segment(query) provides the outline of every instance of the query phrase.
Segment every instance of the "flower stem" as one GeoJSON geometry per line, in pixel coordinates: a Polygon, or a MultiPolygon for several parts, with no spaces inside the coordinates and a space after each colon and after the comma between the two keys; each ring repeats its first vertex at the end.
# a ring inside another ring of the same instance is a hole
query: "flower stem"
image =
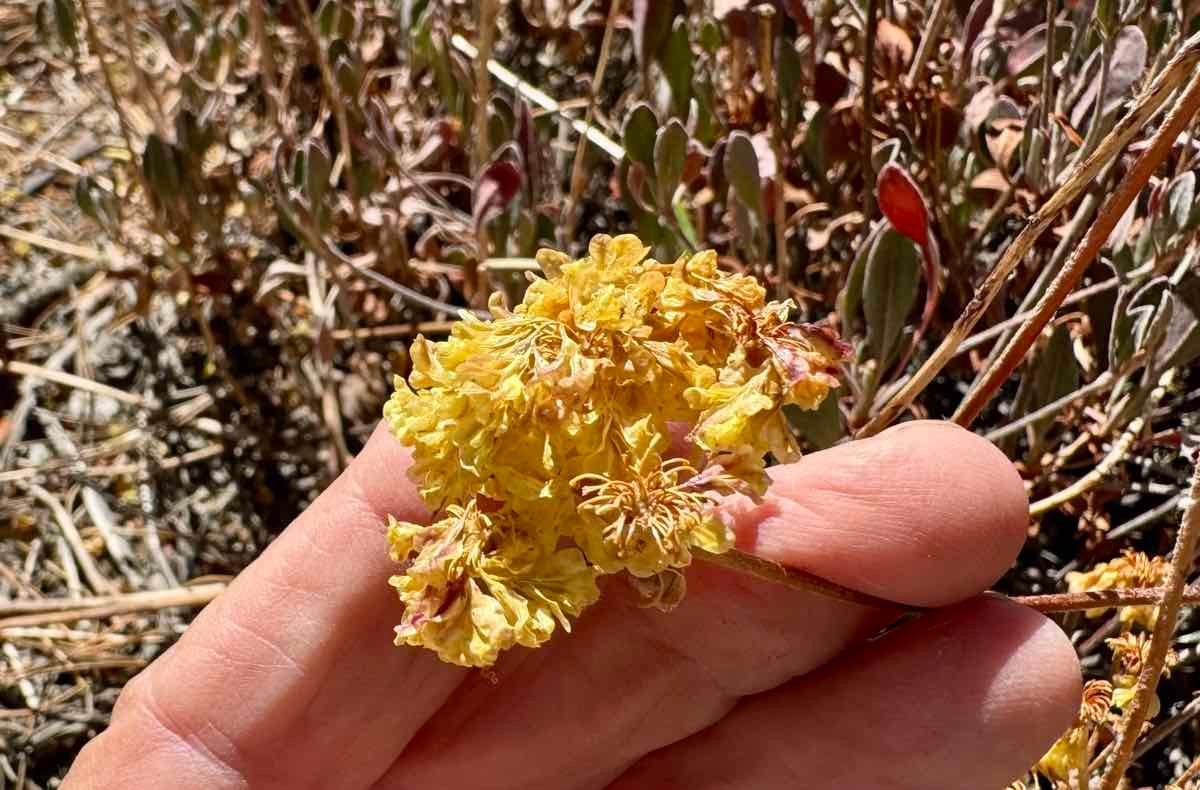
{"type": "Polygon", "coordinates": [[[806,571],[793,568],[734,549],[718,554],[693,547],[691,551],[693,556],[711,564],[743,573],[797,590],[815,593],[830,598],[876,608],[919,610],[921,607],[911,607],[847,588],[806,571]]]}
{"type": "MultiPolygon", "coordinates": [[[[692,555],[703,561],[793,589],[874,608],[897,609],[911,612],[922,611],[923,607],[912,606],[891,601],[842,586],[809,572],[785,566],[736,549],[720,554],[693,548],[692,555]]],[[[1021,596],[1010,596],[1008,600],[1043,613],[1049,613],[1158,604],[1163,598],[1165,588],[1131,588],[1021,596]]],[[[1200,584],[1183,587],[1180,605],[1200,605],[1200,584]]]]}

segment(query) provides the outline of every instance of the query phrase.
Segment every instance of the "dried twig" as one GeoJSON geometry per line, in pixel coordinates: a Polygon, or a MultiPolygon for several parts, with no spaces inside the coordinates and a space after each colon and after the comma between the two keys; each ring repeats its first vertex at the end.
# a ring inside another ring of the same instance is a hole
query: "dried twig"
{"type": "Polygon", "coordinates": [[[878,20],[877,0],[865,0],[865,11],[866,15],[864,34],[862,102],[862,133],[861,144],[863,149],[860,153],[866,187],[863,191],[863,214],[869,227],[875,208],[874,188],[875,176],[872,159],[873,139],[873,99],[874,61],[878,20]]]}
{"type": "Polygon", "coordinates": [[[0,364],[0,370],[15,375],[34,377],[82,390],[104,397],[108,397],[123,403],[138,406],[147,406],[147,401],[140,396],[80,376],[17,360],[13,360],[0,364]]]}
{"type": "MultiPolygon", "coordinates": [[[[922,608],[896,603],[842,586],[805,571],[789,567],[737,550],[716,554],[693,548],[693,557],[707,563],[746,574],[793,589],[868,607],[919,612],[922,608]]],[[[1008,597],[1015,603],[1046,613],[1088,610],[1154,604],[1161,600],[1165,588],[1129,588],[1008,597]]],[[[1189,605],[1200,605],[1200,585],[1192,585],[1183,592],[1182,603],[1189,605]]]]}
{"type": "MultiPolygon", "coordinates": [[[[522,79],[505,67],[493,60],[487,59],[487,70],[498,80],[530,102],[548,112],[558,115],[566,115],[562,105],[544,92],[522,79]]],[[[594,126],[590,127],[581,120],[573,119],[569,121],[573,129],[609,155],[614,161],[619,161],[625,157],[624,148],[594,126]]],[[[474,59],[480,57],[477,48],[459,34],[453,34],[450,44],[469,58],[474,59]]]]}
{"type": "Polygon", "coordinates": [[[161,590],[97,596],[83,599],[37,599],[0,602],[0,629],[69,622],[84,619],[95,619],[143,611],[153,611],[173,607],[192,607],[205,605],[217,597],[228,585],[222,581],[161,590]]]}
{"type": "Polygon", "coordinates": [[[1102,481],[1127,457],[1134,442],[1145,426],[1145,418],[1137,417],[1132,421],[1107,454],[1091,471],[1071,485],[1049,496],[1034,502],[1030,506],[1030,516],[1035,518],[1062,505],[1094,488],[1102,481]]]}
{"type": "Polygon", "coordinates": [[[84,544],[81,536],[69,512],[55,496],[39,485],[33,484],[28,487],[31,495],[50,509],[64,538],[69,546],[90,587],[97,593],[106,594],[114,591],[114,586],[99,570],[84,544]]]}
{"type": "Polygon", "coordinates": [[[0,223],[0,235],[34,246],[82,259],[91,262],[99,262],[103,256],[96,249],[58,240],[0,223]]]}

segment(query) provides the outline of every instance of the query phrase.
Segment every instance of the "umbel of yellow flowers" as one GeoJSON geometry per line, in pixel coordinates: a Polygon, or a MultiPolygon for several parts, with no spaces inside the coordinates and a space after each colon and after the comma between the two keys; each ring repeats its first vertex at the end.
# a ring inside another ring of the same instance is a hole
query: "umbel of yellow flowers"
{"type": "Polygon", "coordinates": [[[847,350],[827,329],[788,322],[790,302],[765,302],[765,291],[753,277],[721,272],[712,250],[665,264],[645,257],[650,250],[632,235],[592,238],[588,256],[578,261],[545,249],[536,257],[546,277],[532,280],[522,303],[510,311],[493,295],[490,322],[465,313],[446,341],[433,343],[418,336],[411,348],[412,370],[407,382],[399,376],[383,413],[394,435],[415,453],[410,475],[437,521],[427,526],[389,519],[389,549],[402,570],[391,581],[405,607],[395,642],[426,647],[453,664],[487,667],[514,644],[537,647],[598,598],[597,576],[624,572],[644,580],[688,565],[695,546],[716,553],[729,549],[734,535],[712,506],[726,493],[762,494],[768,485],[764,455],[786,462],[799,454],[780,407],[816,408],[837,381],[838,362],[847,350]],[[672,423],[689,429],[690,458],[668,457],[672,423]]]}

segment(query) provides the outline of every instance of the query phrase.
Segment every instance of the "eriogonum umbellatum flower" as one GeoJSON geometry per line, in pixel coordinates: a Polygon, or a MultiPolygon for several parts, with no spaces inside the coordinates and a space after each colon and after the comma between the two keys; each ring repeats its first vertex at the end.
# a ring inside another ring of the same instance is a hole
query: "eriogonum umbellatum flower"
{"type": "Polygon", "coordinates": [[[671,586],[697,546],[713,553],[728,550],[734,535],[712,511],[716,500],[732,491],[758,496],[766,490],[765,455],[791,461],[799,452],[780,409],[785,405],[814,409],[837,383],[838,364],[846,349],[827,329],[789,322],[790,302],[766,302],[764,289],[753,277],[722,272],[711,250],[665,264],[646,257],[649,251],[635,236],[595,236],[581,261],[544,249],[536,257],[546,277],[532,280],[522,303],[509,311],[494,297],[490,322],[466,313],[445,342],[413,341],[409,380],[398,377],[384,414],[392,432],[415,452],[410,474],[437,521],[429,526],[390,521],[391,553],[403,568],[392,580],[405,607],[396,643],[427,646],[449,663],[486,667],[511,645],[537,646],[598,598],[597,575],[624,572],[642,580],[668,573],[671,586]],[[688,432],[691,457],[670,458],[673,423],[688,432]]]}

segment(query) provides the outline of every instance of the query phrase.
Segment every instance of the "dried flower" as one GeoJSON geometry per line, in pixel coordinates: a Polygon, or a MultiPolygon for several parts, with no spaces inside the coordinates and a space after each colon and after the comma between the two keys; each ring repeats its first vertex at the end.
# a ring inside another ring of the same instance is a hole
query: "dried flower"
{"type": "MultiPolygon", "coordinates": [[[[1114,685],[1120,688],[1133,688],[1150,653],[1151,639],[1146,633],[1125,632],[1118,637],[1107,639],[1106,644],[1112,649],[1115,666],[1113,681],[1114,685]]],[[[1163,676],[1169,676],[1171,668],[1178,664],[1178,656],[1174,650],[1168,650],[1163,669],[1163,676]]]]}
{"type": "Polygon", "coordinates": [[[848,349],[825,328],[788,322],[791,302],[765,302],[765,291],[753,277],[722,273],[711,250],[665,264],[646,258],[649,251],[635,236],[595,236],[581,261],[545,249],[536,256],[546,276],[530,283],[522,303],[509,311],[493,298],[491,322],[464,313],[445,342],[413,341],[409,380],[399,379],[383,414],[395,436],[415,452],[410,475],[438,520],[429,527],[394,521],[388,527],[393,557],[404,566],[392,580],[405,606],[396,643],[425,646],[452,663],[486,667],[511,645],[537,646],[598,598],[595,576],[619,572],[658,581],[664,593],[650,598],[667,607],[682,595],[681,575],[662,576],[690,564],[692,548],[725,552],[734,538],[728,526],[712,514],[715,502],[732,491],[759,494],[766,490],[765,454],[787,461],[797,455],[796,443],[780,410],[786,404],[815,409],[837,383],[838,364],[848,349]],[[689,426],[693,458],[667,458],[672,423],[689,426]]]}
{"type": "MultiPolygon", "coordinates": [[[[1165,559],[1161,557],[1149,557],[1143,553],[1127,549],[1120,556],[1108,562],[1100,563],[1087,572],[1073,572],[1066,575],[1070,592],[1081,592],[1093,590],[1122,589],[1156,587],[1162,584],[1168,567],[1165,559]]],[[[1120,621],[1126,625],[1139,624],[1148,629],[1152,629],[1157,615],[1157,606],[1132,606],[1120,608],[1120,621]]],[[[1086,610],[1086,615],[1091,618],[1101,617],[1106,610],[1101,608],[1086,610]]]]}
{"type": "Polygon", "coordinates": [[[1109,720],[1113,694],[1113,685],[1106,680],[1090,680],[1084,685],[1079,713],[1075,722],[1052,746],[1036,765],[1036,770],[1053,781],[1070,783],[1072,773],[1085,776],[1091,755],[1091,736],[1095,727],[1109,720]]]}

